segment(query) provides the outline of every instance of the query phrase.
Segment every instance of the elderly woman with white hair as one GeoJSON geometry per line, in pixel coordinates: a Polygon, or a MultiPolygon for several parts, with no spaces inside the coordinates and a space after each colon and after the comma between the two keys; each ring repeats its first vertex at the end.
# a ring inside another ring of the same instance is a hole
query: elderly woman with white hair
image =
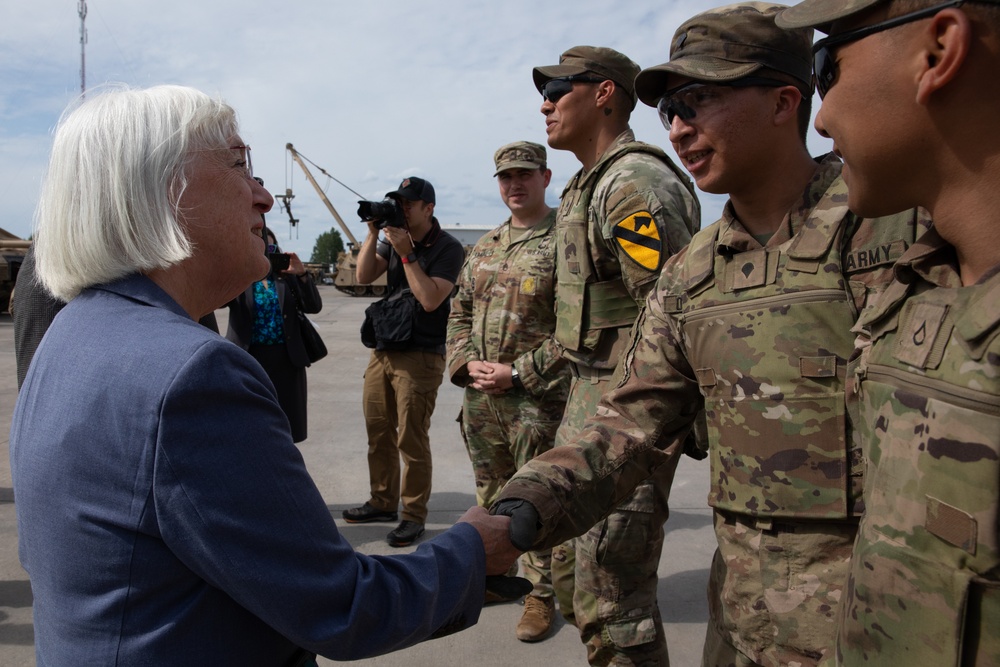
{"type": "Polygon", "coordinates": [[[89,98],[60,121],[36,216],[38,276],[54,296],[69,301],[39,346],[16,404],[10,443],[21,561],[32,581],[37,664],[222,664],[245,665],[310,664],[313,652],[336,659],[353,659],[390,651],[475,623],[483,602],[485,575],[505,572],[519,553],[508,543],[508,520],[471,508],[456,526],[406,556],[370,557],[356,554],[338,531],[295,446],[267,375],[246,352],[196,323],[269,271],[260,229],[273,197],[252,178],[249,149],[239,135],[232,108],[191,88],[163,86],[143,90],[115,89],[89,98]]]}

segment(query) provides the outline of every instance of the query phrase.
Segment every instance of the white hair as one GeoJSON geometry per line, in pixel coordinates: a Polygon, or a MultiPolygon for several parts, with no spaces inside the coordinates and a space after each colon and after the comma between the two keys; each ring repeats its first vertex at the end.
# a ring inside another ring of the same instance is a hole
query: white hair
{"type": "Polygon", "coordinates": [[[108,88],[96,95],[90,92],[86,100],[64,112],[56,131],[48,169],[35,215],[35,240],[38,277],[53,295],[67,301],[87,287],[110,282],[130,274],[166,268],[191,256],[192,246],[178,219],[177,203],[188,182],[183,171],[194,151],[224,147],[238,132],[234,110],[224,103],[190,87],[158,86],[146,89],[108,88]]]}

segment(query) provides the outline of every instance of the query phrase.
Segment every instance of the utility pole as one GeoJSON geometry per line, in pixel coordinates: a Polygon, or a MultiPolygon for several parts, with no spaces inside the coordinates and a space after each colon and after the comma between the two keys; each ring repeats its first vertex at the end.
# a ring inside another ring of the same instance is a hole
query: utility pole
{"type": "Polygon", "coordinates": [[[81,96],[85,98],[86,86],[85,48],[87,41],[87,34],[85,26],[85,21],[87,14],[87,7],[86,0],[79,0],[78,7],[78,13],[81,21],[80,32],[81,58],[81,96]]]}

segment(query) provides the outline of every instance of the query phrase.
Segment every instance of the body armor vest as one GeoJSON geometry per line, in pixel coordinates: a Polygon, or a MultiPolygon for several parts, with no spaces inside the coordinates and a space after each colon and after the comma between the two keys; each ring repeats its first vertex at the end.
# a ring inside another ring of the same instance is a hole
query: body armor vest
{"type": "Polygon", "coordinates": [[[709,501],[714,508],[764,518],[835,519],[850,517],[853,507],[850,458],[844,402],[845,367],[855,341],[850,329],[858,316],[840,268],[845,230],[853,221],[845,205],[831,205],[820,217],[807,220],[798,233],[782,245],[729,254],[715,246],[718,231],[697,234],[690,247],[682,294],[668,296],[667,308],[679,321],[689,361],[705,401],[712,479],[709,501]]]}
{"type": "Polygon", "coordinates": [[[600,271],[601,258],[614,253],[602,237],[600,228],[592,228],[590,210],[593,193],[607,169],[623,155],[635,152],[647,153],[660,159],[691,189],[690,180],[670,160],[661,148],[639,142],[629,142],[604,155],[588,175],[578,174],[570,181],[562,195],[556,230],[558,247],[557,274],[558,283],[556,305],[557,320],[555,339],[573,354],[569,357],[579,363],[582,357],[598,349],[602,331],[630,327],[638,315],[639,306],[624,284],[620,270],[609,273],[600,271]]]}

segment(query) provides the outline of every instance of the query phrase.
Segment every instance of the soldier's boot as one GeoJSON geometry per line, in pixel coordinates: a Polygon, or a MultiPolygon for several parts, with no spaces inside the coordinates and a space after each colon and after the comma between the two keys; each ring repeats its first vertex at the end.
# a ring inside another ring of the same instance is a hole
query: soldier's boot
{"type": "Polygon", "coordinates": [[[517,639],[524,642],[535,642],[540,641],[548,637],[552,630],[555,611],[555,601],[553,597],[542,597],[530,595],[525,598],[524,611],[516,629],[517,639]]]}

